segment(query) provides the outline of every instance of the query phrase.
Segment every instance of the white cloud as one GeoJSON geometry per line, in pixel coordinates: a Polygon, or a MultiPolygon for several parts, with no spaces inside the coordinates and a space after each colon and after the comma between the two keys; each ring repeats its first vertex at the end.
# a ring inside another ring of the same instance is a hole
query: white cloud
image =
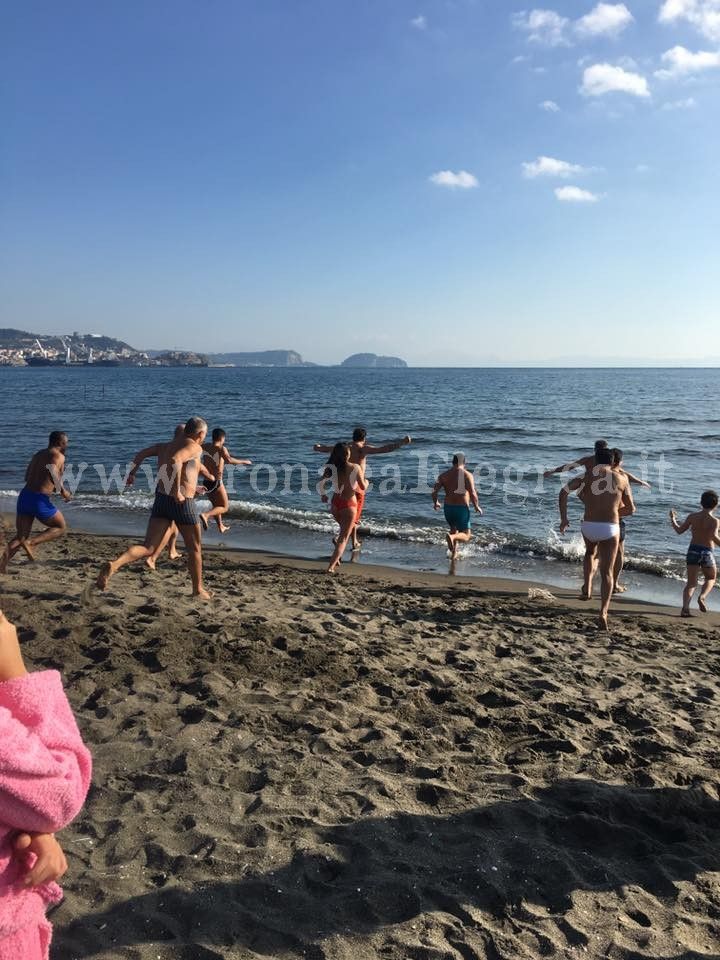
{"type": "Polygon", "coordinates": [[[685,110],[694,109],[697,105],[696,100],[692,97],[688,97],[688,98],[672,101],[665,102],[662,106],[662,110],[669,111],[685,110]]]}
{"type": "Polygon", "coordinates": [[[587,190],[574,186],[564,186],[555,188],[554,192],[557,199],[564,202],[581,203],[596,203],[600,199],[599,195],[593,193],[587,190]]]}
{"type": "Polygon", "coordinates": [[[410,22],[413,27],[418,30],[423,31],[427,29],[427,20],[425,16],[420,15],[410,20],[410,22]]]}
{"type": "Polygon", "coordinates": [[[466,171],[462,170],[456,173],[449,170],[435,172],[429,177],[430,181],[437,185],[450,188],[469,189],[474,188],[478,186],[478,181],[476,177],[466,171]]]}
{"type": "Polygon", "coordinates": [[[550,177],[567,178],[571,176],[578,175],[588,172],[588,170],[582,166],[553,158],[544,156],[539,156],[535,161],[522,163],[523,172],[523,176],[529,179],[533,179],[544,176],[550,177]]]}
{"type": "Polygon", "coordinates": [[[530,11],[523,11],[513,16],[513,25],[527,34],[530,41],[549,46],[568,45],[568,40],[566,34],[567,29],[570,23],[569,19],[560,15],[554,11],[543,9],[534,9],[530,11]]]}
{"type": "Polygon", "coordinates": [[[577,20],[574,24],[574,30],[582,37],[591,36],[617,36],[635,20],[629,10],[623,3],[615,4],[600,2],[591,12],[577,20]]]}
{"type": "Polygon", "coordinates": [[[661,58],[666,67],[655,72],[655,76],[662,79],[666,79],[691,75],[709,69],[720,67],[720,52],[700,51],[694,53],[682,46],[676,46],[663,53],[661,58]]]}
{"type": "Polygon", "coordinates": [[[585,69],[583,75],[583,81],[579,91],[585,96],[595,97],[614,92],[620,92],[643,98],[650,96],[645,77],[639,74],[626,71],[621,67],[601,62],[585,69]]]}
{"type": "Polygon", "coordinates": [[[560,111],[559,105],[555,102],[551,100],[544,100],[539,104],[539,108],[547,112],[555,113],[560,111]]]}
{"type": "Polygon", "coordinates": [[[658,20],[662,23],[674,23],[680,20],[684,20],[693,26],[705,37],[714,41],[720,41],[720,0],[664,0],[659,12],[658,20]]]}

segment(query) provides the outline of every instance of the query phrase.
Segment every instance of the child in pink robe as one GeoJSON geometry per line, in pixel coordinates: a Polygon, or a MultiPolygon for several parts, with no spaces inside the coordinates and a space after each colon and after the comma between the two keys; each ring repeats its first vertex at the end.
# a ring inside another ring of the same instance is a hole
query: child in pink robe
{"type": "Polygon", "coordinates": [[[48,960],[51,928],[45,914],[48,906],[62,901],[62,893],[55,881],[36,884],[27,874],[35,859],[32,846],[30,860],[18,854],[20,836],[24,847],[35,834],[51,834],[67,825],[81,809],[89,787],[91,772],[91,757],[81,738],[58,672],[51,670],[27,673],[20,651],[15,629],[0,611],[0,960],[48,960]]]}

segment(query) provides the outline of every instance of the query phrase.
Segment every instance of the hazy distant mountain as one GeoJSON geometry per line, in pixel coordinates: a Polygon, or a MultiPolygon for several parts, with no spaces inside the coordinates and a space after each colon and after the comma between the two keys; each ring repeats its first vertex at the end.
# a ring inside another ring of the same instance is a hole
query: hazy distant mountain
{"type": "Polygon", "coordinates": [[[304,361],[301,355],[295,351],[289,350],[270,350],[254,352],[234,352],[209,354],[210,364],[230,364],[238,366],[285,367],[314,366],[316,365],[304,361]]]}
{"type": "Polygon", "coordinates": [[[403,368],[407,367],[407,362],[400,358],[385,356],[381,356],[371,353],[359,353],[346,358],[340,365],[346,367],[379,368],[403,368]]]}

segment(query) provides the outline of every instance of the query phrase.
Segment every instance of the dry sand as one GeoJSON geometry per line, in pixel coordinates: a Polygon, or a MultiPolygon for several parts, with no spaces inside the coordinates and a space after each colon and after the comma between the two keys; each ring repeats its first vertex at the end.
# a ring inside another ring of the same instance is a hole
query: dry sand
{"type": "Polygon", "coordinates": [[[207,554],[207,581],[218,597],[212,608],[192,602],[184,568],[164,562],[155,574],[132,566],[114,578],[107,593],[82,604],[82,592],[103,561],[125,547],[120,539],[72,535],[42,551],[36,565],[19,556],[0,585],[3,609],[20,627],[24,651],[33,667],[59,667],[95,761],[94,785],[84,813],[61,837],[70,861],[65,903],[55,912],[54,960],[90,957],[197,960],[262,957],[350,960],[445,960],[554,958],[720,958],[720,741],[718,737],[720,617],[683,622],[674,610],[618,602],[609,637],[594,630],[595,603],[529,601],[526,585],[419,575],[346,565],[334,579],[322,574],[323,564],[214,551],[207,554]]]}

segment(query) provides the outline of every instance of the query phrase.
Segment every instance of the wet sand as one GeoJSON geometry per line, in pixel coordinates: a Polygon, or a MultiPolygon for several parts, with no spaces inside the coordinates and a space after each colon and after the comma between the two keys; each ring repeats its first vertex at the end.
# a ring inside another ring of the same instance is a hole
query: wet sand
{"type": "Polygon", "coordinates": [[[82,595],[101,564],[126,546],[120,539],[74,534],[40,551],[36,565],[18,556],[0,583],[3,609],[18,625],[29,664],[60,669],[95,761],[94,785],[84,813],[61,837],[70,861],[65,903],[54,913],[56,960],[86,957],[199,960],[249,957],[444,960],[540,958],[703,958],[720,956],[720,615],[680,621],[679,610],[629,602],[614,604],[610,636],[595,630],[596,608],[553,589],[553,600],[529,600],[527,583],[460,579],[351,565],[329,579],[322,563],[216,550],[206,554],[207,584],[217,595],[211,607],[192,600],[184,567],[164,561],[154,574],[137,564],[116,575],[105,594],[82,595]]]}

